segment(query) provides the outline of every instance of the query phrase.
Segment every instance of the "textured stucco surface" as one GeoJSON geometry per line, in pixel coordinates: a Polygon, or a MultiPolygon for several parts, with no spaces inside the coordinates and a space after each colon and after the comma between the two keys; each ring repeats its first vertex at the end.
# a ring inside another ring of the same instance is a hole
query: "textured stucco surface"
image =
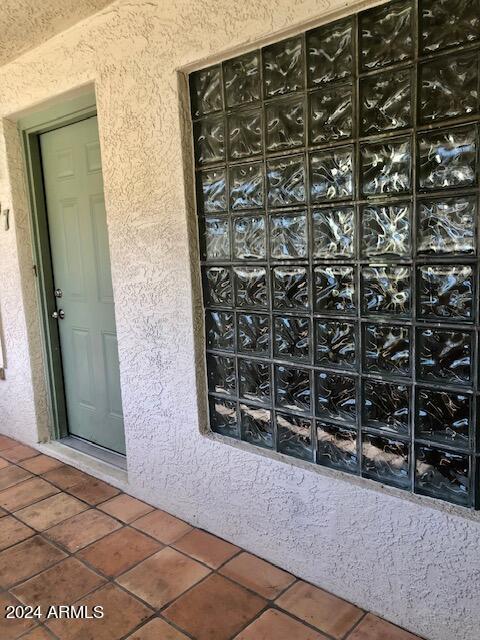
{"type": "Polygon", "coordinates": [[[174,3],[124,0],[113,4],[0,69],[0,117],[4,118],[0,135],[0,202],[14,211],[10,232],[0,231],[0,302],[8,365],[6,382],[0,382],[0,430],[31,443],[46,438],[48,417],[45,395],[24,180],[15,114],[92,82],[96,88],[117,322],[128,459],[128,484],[126,490],[244,547],[329,590],[433,640],[478,640],[480,624],[480,523],[478,517],[462,516],[461,510],[435,507],[431,501],[398,496],[395,491],[374,489],[368,482],[339,477],[326,471],[311,471],[301,464],[295,466],[204,435],[203,368],[201,364],[201,335],[192,194],[188,121],[185,104],[181,107],[184,85],[177,72],[231,55],[234,50],[281,37],[290,29],[302,29],[324,18],[330,12],[356,3],[337,0],[178,1],[174,3]]]}
{"type": "Polygon", "coordinates": [[[51,37],[103,8],[113,0],[2,0],[0,7],[0,65],[15,59],[20,54],[37,46],[51,37]]]}

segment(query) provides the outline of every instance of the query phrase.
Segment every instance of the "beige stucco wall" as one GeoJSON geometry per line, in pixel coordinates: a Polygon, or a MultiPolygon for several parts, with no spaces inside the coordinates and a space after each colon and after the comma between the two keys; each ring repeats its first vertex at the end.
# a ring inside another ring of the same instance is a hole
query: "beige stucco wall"
{"type": "Polygon", "coordinates": [[[350,0],[162,1],[122,0],[0,69],[0,202],[13,210],[11,231],[5,232],[0,225],[0,306],[8,365],[6,381],[0,383],[0,431],[32,443],[47,437],[48,412],[45,395],[23,167],[15,121],[19,113],[93,82],[97,99],[117,322],[128,459],[128,491],[240,545],[332,591],[434,640],[477,640],[480,623],[480,518],[453,508],[329,472],[281,461],[274,455],[262,455],[247,446],[231,446],[199,432],[204,426],[202,351],[195,234],[187,111],[180,108],[183,86],[178,72],[267,41],[320,22],[331,12],[365,4],[350,0]]]}

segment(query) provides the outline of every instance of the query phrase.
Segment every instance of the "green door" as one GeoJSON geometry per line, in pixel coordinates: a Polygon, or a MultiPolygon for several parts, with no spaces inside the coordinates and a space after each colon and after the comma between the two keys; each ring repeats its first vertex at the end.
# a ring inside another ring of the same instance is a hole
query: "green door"
{"type": "Polygon", "coordinates": [[[105,212],[100,149],[96,116],[41,135],[40,139],[55,290],[60,338],[69,433],[120,453],[125,453],[125,444],[114,305],[110,265],[108,235],[105,212]]]}

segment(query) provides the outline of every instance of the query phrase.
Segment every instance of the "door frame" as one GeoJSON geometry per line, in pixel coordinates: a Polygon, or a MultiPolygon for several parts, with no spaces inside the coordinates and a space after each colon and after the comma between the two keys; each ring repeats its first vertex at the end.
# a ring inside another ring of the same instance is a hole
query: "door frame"
{"type": "Polygon", "coordinates": [[[42,348],[44,358],[47,393],[51,417],[49,427],[51,439],[58,440],[68,436],[68,423],[58,322],[51,317],[56,308],[56,302],[53,295],[54,287],[53,269],[48,224],[40,145],[40,135],[75,123],[97,115],[96,101],[94,91],[42,110],[20,119],[17,123],[22,142],[29,203],[29,219],[32,242],[33,264],[40,320],[42,348]]]}

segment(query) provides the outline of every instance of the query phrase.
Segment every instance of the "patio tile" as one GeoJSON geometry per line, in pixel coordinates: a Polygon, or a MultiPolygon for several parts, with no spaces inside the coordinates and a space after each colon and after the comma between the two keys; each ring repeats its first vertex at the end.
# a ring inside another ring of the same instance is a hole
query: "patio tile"
{"type": "Polygon", "coordinates": [[[1,508],[0,509],[0,518],[1,518],[7,515],[8,513],[8,512],[1,508]]]}
{"type": "Polygon", "coordinates": [[[25,523],[40,531],[46,530],[63,521],[87,509],[89,507],[72,496],[62,493],[57,494],[18,511],[15,515],[25,523]]]}
{"type": "Polygon", "coordinates": [[[260,612],[267,602],[258,596],[252,594],[242,587],[233,583],[219,575],[213,574],[178,599],[164,611],[163,615],[198,640],[226,640],[241,629],[260,612]]]}
{"type": "Polygon", "coordinates": [[[25,580],[55,564],[66,556],[66,554],[39,536],[35,536],[10,548],[0,552],[0,567],[2,567],[0,575],[0,588],[6,588],[25,580]]]}
{"type": "Polygon", "coordinates": [[[116,640],[122,638],[152,615],[152,611],[138,600],[112,584],[108,584],[83,598],[79,604],[87,605],[90,610],[95,606],[103,606],[104,617],[95,619],[73,619],[52,620],[46,624],[60,640],[116,640]]]}
{"type": "Polygon", "coordinates": [[[158,618],[155,618],[148,622],[130,636],[128,636],[127,640],[189,640],[187,636],[180,632],[163,620],[158,618]]]}
{"type": "Polygon", "coordinates": [[[0,437],[0,451],[10,448],[19,444],[18,442],[6,436],[2,435],[0,437]]]}
{"type": "Polygon", "coordinates": [[[21,640],[54,640],[54,637],[49,630],[42,626],[38,626],[26,634],[21,637],[21,640]]]}
{"type": "Polygon", "coordinates": [[[379,618],[369,612],[361,622],[348,637],[348,640],[421,640],[419,637],[388,622],[379,618]]]}
{"type": "Polygon", "coordinates": [[[337,639],[342,638],[364,614],[362,610],[351,604],[329,593],[302,581],[299,581],[291,587],[281,596],[276,600],[275,604],[280,607],[337,639]]]}
{"type": "Polygon", "coordinates": [[[301,623],[293,619],[289,616],[281,612],[274,609],[269,609],[253,622],[243,631],[235,637],[235,640],[327,640],[325,636],[301,623]]]}
{"type": "Polygon", "coordinates": [[[100,586],[105,583],[105,579],[101,577],[76,559],[70,557],[12,589],[13,595],[19,599],[22,603],[34,606],[40,606],[44,615],[47,611],[49,606],[63,604],[68,605],[73,603],[100,586]]]}
{"type": "Polygon", "coordinates": [[[136,522],[131,525],[157,539],[164,544],[168,545],[178,540],[194,528],[185,522],[161,510],[156,510],[134,521],[136,522]]]}
{"type": "Polygon", "coordinates": [[[32,474],[26,470],[21,468],[14,465],[11,465],[6,468],[0,469],[0,490],[3,490],[12,486],[32,477],[32,474]]]}
{"type": "Polygon", "coordinates": [[[3,458],[0,458],[0,469],[6,468],[7,467],[11,465],[12,464],[3,458]]]}
{"type": "Polygon", "coordinates": [[[94,543],[77,554],[80,559],[84,560],[109,577],[118,576],[149,556],[161,549],[162,545],[136,530],[125,527],[94,543]]]}
{"type": "Polygon", "coordinates": [[[43,477],[63,490],[69,489],[75,485],[85,481],[90,478],[90,476],[77,469],[67,465],[54,469],[43,474],[43,477]]]}
{"type": "Polygon", "coordinates": [[[34,477],[13,486],[0,492],[0,506],[9,511],[13,512],[59,492],[58,488],[42,479],[34,477]]]}
{"type": "Polygon", "coordinates": [[[0,550],[3,550],[28,538],[35,534],[33,530],[22,523],[12,516],[8,516],[0,519],[0,550]]]}
{"type": "Polygon", "coordinates": [[[45,531],[45,535],[66,548],[73,553],[103,537],[121,527],[121,524],[109,516],[94,509],[90,509],[82,512],[45,531]]]}
{"type": "Polygon", "coordinates": [[[14,463],[39,455],[39,452],[35,449],[26,445],[20,444],[16,444],[16,445],[1,452],[1,456],[9,461],[14,463]]]}
{"type": "Polygon", "coordinates": [[[193,558],[206,564],[212,568],[216,569],[233,556],[240,551],[240,548],[210,534],[200,529],[194,529],[171,546],[185,553],[193,558]]]}
{"type": "Polygon", "coordinates": [[[98,508],[125,523],[130,523],[144,515],[154,510],[154,508],[143,502],[126,494],[122,493],[101,504],[98,508]]]}
{"type": "Polygon", "coordinates": [[[0,638],[3,640],[14,640],[31,628],[35,626],[36,622],[33,620],[17,618],[19,619],[7,619],[4,617],[5,613],[5,607],[11,605],[17,605],[20,603],[9,594],[5,593],[0,593],[0,638]]]}
{"type": "Polygon", "coordinates": [[[38,456],[19,462],[19,465],[31,472],[35,474],[40,475],[52,470],[65,466],[63,463],[56,459],[42,454],[38,455],[38,456]]]}
{"type": "Polygon", "coordinates": [[[276,597],[290,585],[295,581],[295,577],[290,574],[255,556],[244,552],[234,558],[223,567],[219,572],[266,598],[272,600],[276,597]]]}
{"type": "Polygon", "coordinates": [[[183,593],[208,574],[209,570],[199,563],[170,548],[165,548],[146,560],[117,579],[118,583],[157,609],[162,607],[183,593]]]}
{"type": "Polygon", "coordinates": [[[120,490],[98,479],[90,477],[83,482],[74,485],[68,488],[68,492],[80,499],[92,505],[98,504],[120,493],[120,490]]]}

